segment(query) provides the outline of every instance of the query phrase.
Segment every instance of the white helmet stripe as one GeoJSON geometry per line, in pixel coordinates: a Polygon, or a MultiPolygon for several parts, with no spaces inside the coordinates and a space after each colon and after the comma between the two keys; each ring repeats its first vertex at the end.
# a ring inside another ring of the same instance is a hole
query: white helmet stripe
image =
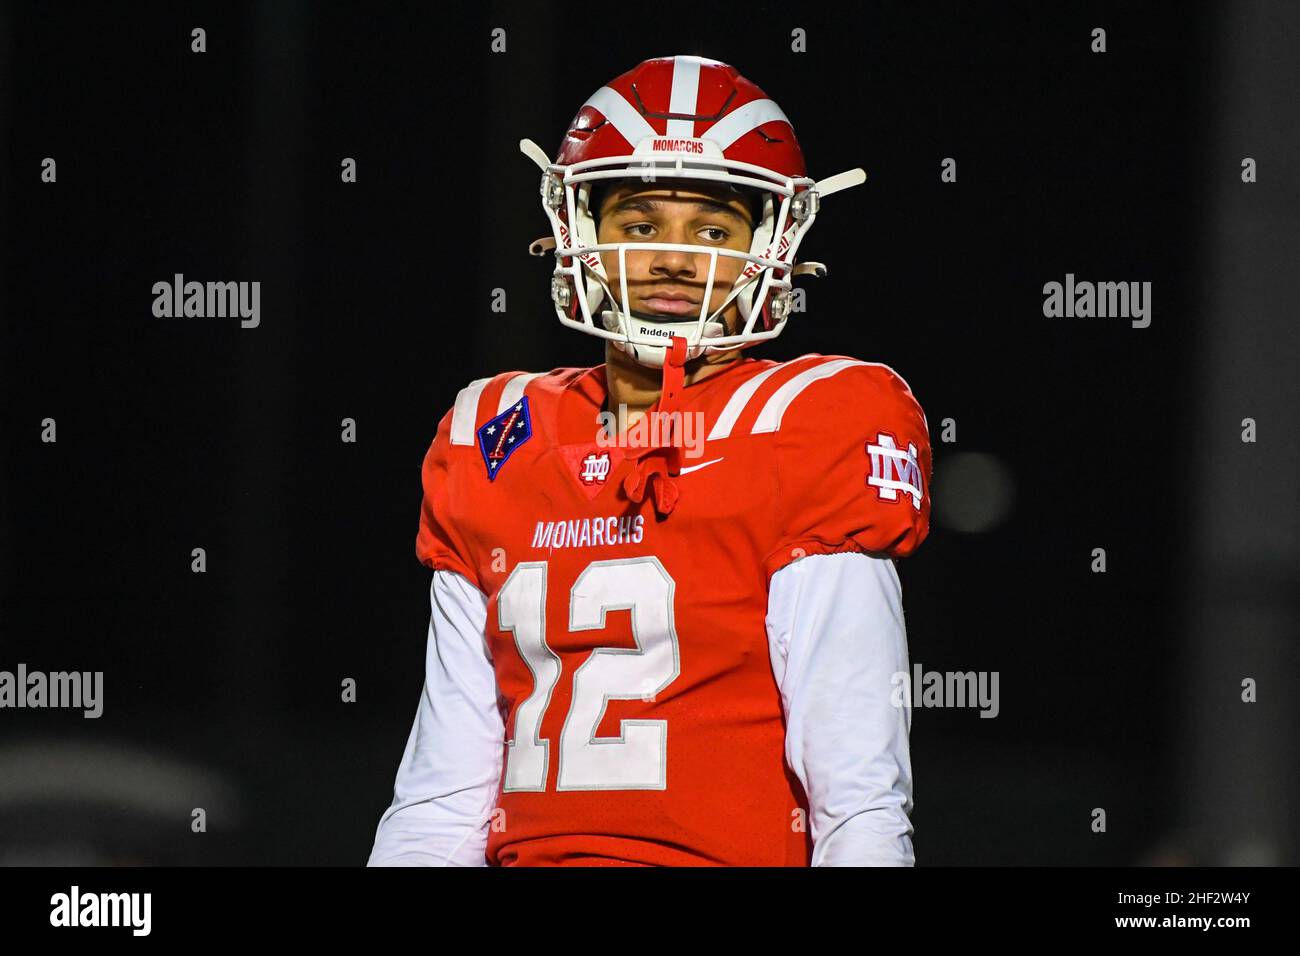
{"type": "Polygon", "coordinates": [[[602,113],[633,148],[645,138],[657,135],[653,128],[621,94],[609,87],[602,87],[593,94],[584,105],[592,107],[602,113]]]}
{"type": "Polygon", "coordinates": [[[830,377],[850,366],[868,364],[862,361],[851,359],[840,359],[816,365],[797,374],[775,391],[761,410],[751,430],[752,434],[776,432],[779,428],[785,411],[797,396],[809,385],[818,380],[830,377]]]}
{"type": "MultiPolygon", "coordinates": [[[[669,112],[674,113],[696,115],[697,109],[699,79],[701,58],[692,56],[674,56],[669,112]]],[[[694,137],[694,120],[671,119],[667,121],[666,134],[670,137],[694,137]]]]}
{"type": "Polygon", "coordinates": [[[491,377],[475,380],[460,390],[455,401],[450,429],[450,439],[452,445],[473,445],[479,401],[484,389],[491,380],[491,377]]]}
{"type": "Polygon", "coordinates": [[[702,137],[716,143],[721,149],[725,150],[744,134],[765,123],[777,120],[789,123],[788,118],[774,101],[766,99],[752,101],[736,109],[703,132],[702,137]]]}

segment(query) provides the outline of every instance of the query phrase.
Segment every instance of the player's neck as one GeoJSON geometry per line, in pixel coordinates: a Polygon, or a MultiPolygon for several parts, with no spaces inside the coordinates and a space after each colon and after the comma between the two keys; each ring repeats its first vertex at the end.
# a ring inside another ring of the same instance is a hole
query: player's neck
{"type": "MultiPolygon", "coordinates": [[[[659,397],[662,384],[662,369],[641,365],[611,343],[607,343],[605,372],[608,392],[607,405],[608,410],[617,410],[620,405],[625,405],[629,416],[638,416],[647,410],[659,397]]],[[[724,352],[710,353],[687,362],[684,368],[684,385],[689,386],[720,372],[743,357],[740,349],[724,352]]]]}

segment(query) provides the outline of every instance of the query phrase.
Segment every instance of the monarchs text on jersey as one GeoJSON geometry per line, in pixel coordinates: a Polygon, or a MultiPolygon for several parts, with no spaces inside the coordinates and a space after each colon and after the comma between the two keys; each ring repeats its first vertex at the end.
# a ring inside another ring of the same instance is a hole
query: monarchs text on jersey
{"type": "Polygon", "coordinates": [[[924,414],[904,381],[888,367],[839,356],[807,355],[785,363],[745,358],[679,392],[679,438],[697,422],[696,440],[681,445],[665,479],[673,495],[632,500],[629,476],[647,464],[637,448],[613,445],[598,432],[607,396],[604,367],[497,375],[462,388],[425,458],[417,555],[426,566],[461,574],[488,597],[486,640],[495,672],[504,727],[498,819],[488,838],[487,862],[504,865],[806,865],[810,856],[802,787],[785,762],[782,703],[768,654],[765,620],[770,576],[802,556],[853,551],[902,558],[919,546],[929,530],[931,454],[924,414]]]}

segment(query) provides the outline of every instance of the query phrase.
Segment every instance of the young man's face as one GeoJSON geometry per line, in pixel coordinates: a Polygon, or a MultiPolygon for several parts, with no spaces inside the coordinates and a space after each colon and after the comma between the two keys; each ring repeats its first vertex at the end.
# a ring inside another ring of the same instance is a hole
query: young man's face
{"type": "MultiPolygon", "coordinates": [[[[710,267],[709,247],[748,252],[754,235],[750,209],[742,197],[721,184],[681,182],[666,185],[641,183],[614,186],[603,195],[597,215],[599,243],[646,242],[690,244],[703,247],[699,253],[658,250],[626,252],[628,307],[637,315],[669,321],[683,321],[699,316],[710,267]]],[[[707,315],[721,306],[747,262],[739,257],[718,256],[707,315]]],[[[621,296],[619,258],[616,252],[599,253],[615,296],[621,296]]],[[[722,316],[729,334],[741,327],[738,303],[733,299],[722,316]]]]}

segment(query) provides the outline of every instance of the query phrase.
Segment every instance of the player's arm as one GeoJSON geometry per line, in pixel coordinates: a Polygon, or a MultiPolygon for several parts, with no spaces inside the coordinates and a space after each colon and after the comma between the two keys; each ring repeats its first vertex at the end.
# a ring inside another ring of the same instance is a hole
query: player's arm
{"type": "Polygon", "coordinates": [[[911,840],[912,779],[908,741],[911,719],[910,700],[895,690],[899,683],[895,675],[908,672],[908,656],[899,580],[890,558],[853,552],[809,556],[782,567],[770,580],[767,626],[772,663],[786,714],[786,758],[808,794],[814,866],[910,866],[915,864],[911,840]]]}
{"type": "Polygon", "coordinates": [[[484,866],[488,829],[502,770],[503,722],[498,708],[495,675],[484,636],[488,601],[479,589],[456,572],[435,570],[431,586],[431,612],[425,664],[425,682],[414,722],[397,774],[392,804],[380,819],[368,865],[484,866]]]}
{"type": "Polygon", "coordinates": [[[431,610],[422,696],[396,778],[393,803],[381,817],[369,863],[375,865],[485,865],[487,830],[502,770],[504,733],[493,666],[485,635],[488,602],[476,574],[456,504],[466,493],[457,483],[451,438],[454,409],[444,416],[422,464],[423,497],[415,549],[418,559],[433,571],[430,592],[431,610]]]}
{"type": "Polygon", "coordinates": [[[772,659],[787,714],[786,755],[809,796],[814,865],[912,865],[912,784],[908,740],[911,704],[895,676],[909,670],[900,585],[892,559],[912,554],[928,534],[931,457],[925,415],[904,380],[887,366],[827,357],[789,402],[776,434],[775,458],[780,484],[781,534],[766,561],[769,577],[768,631],[772,659]]]}

